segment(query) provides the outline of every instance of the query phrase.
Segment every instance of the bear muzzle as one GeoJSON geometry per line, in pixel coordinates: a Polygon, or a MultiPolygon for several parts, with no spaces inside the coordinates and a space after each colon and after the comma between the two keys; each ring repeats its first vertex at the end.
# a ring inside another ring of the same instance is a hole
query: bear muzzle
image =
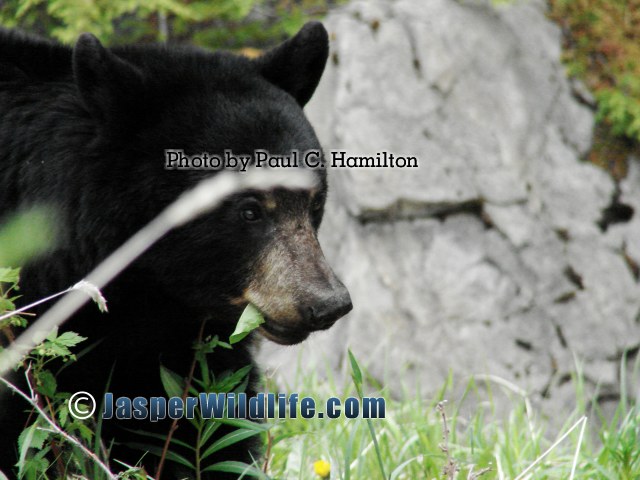
{"type": "Polygon", "coordinates": [[[353,307],[350,295],[346,287],[334,277],[336,286],[323,291],[314,290],[306,302],[301,302],[304,306],[298,308],[298,314],[294,317],[284,318],[270,316],[268,312],[263,311],[265,322],[261,327],[260,331],[267,339],[283,345],[291,345],[299,343],[306,339],[313,332],[330,328],[338,320],[351,311],[353,307]]]}
{"type": "Polygon", "coordinates": [[[320,297],[311,305],[307,307],[303,313],[303,321],[313,330],[324,330],[329,328],[339,319],[351,311],[353,307],[350,295],[348,291],[344,285],[336,279],[338,286],[320,297]]]}
{"type": "Polygon", "coordinates": [[[264,290],[248,290],[244,298],[254,304],[263,314],[265,322],[260,329],[261,334],[273,342],[285,345],[290,345],[299,343],[308,337],[311,332],[328,329],[338,320],[351,311],[353,307],[350,295],[347,289],[331,271],[329,278],[322,282],[315,281],[304,283],[296,288],[274,295],[267,295],[264,290]]]}
{"type": "Polygon", "coordinates": [[[280,232],[265,248],[260,259],[254,266],[254,274],[250,283],[243,296],[245,301],[253,303],[262,313],[265,319],[261,333],[270,340],[282,344],[288,345],[301,342],[312,332],[329,328],[339,319],[352,310],[352,302],[348,290],[335,274],[326,260],[311,225],[303,222],[291,222],[281,227],[280,232]]]}

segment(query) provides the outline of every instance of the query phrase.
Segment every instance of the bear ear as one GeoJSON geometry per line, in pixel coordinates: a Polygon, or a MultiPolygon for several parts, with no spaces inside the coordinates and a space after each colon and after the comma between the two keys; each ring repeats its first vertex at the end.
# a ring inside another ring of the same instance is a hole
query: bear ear
{"type": "Polygon", "coordinates": [[[79,37],[73,50],[73,72],[80,96],[88,111],[97,119],[107,123],[121,122],[126,119],[131,117],[131,110],[140,100],[144,93],[143,84],[143,75],[135,66],[127,62],[103,47],[99,40],[91,34],[85,33],[79,37]]]}
{"type": "Polygon", "coordinates": [[[269,51],[264,55],[256,60],[261,73],[267,80],[291,94],[297,101],[300,106],[304,106],[310,99],[318,84],[326,64],[329,50],[328,35],[323,25],[319,22],[307,22],[295,36],[269,51]]]}

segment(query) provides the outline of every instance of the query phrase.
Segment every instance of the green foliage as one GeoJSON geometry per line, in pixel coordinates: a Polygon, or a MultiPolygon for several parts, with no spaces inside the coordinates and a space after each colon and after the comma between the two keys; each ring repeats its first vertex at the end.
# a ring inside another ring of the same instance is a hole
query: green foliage
{"type": "Polygon", "coordinates": [[[303,23],[324,13],[336,0],[215,0],[89,0],[7,0],[0,3],[0,25],[7,27],[18,27],[43,35],[54,37],[66,43],[73,43],[80,33],[91,32],[108,44],[126,43],[142,41],[183,41],[211,48],[221,48],[239,49],[246,46],[261,46],[268,45],[296,32],[303,23]]]}
{"type": "Polygon", "coordinates": [[[258,328],[261,324],[265,322],[263,315],[253,304],[248,304],[241,316],[234,331],[229,339],[229,343],[233,344],[238,342],[244,338],[252,331],[258,328]]]}
{"type": "MultiPolygon", "coordinates": [[[[18,284],[19,280],[20,269],[16,268],[0,267],[0,315],[10,312],[15,311],[16,308],[14,303],[20,296],[13,293],[19,290],[18,284]]],[[[0,330],[9,326],[26,327],[26,320],[22,317],[16,315],[0,321],[0,330]]]]}
{"type": "MultiPolygon", "coordinates": [[[[470,380],[461,396],[453,394],[461,388],[450,378],[431,402],[412,394],[382,390],[374,394],[386,398],[386,419],[341,418],[330,420],[317,418],[280,421],[274,425],[256,423],[241,419],[204,420],[198,416],[189,423],[198,432],[196,445],[190,445],[173,438],[165,458],[198,472],[217,471],[231,472],[247,478],[292,478],[318,480],[313,466],[320,459],[331,467],[331,479],[388,478],[394,480],[409,478],[450,478],[443,469],[451,464],[459,470],[457,478],[481,479],[515,478],[529,468],[530,478],[570,478],[573,461],[577,457],[575,480],[609,479],[628,480],[640,478],[640,451],[637,446],[640,430],[640,407],[626,400],[626,388],[621,393],[623,397],[613,418],[594,431],[600,413],[595,405],[588,413],[583,381],[579,370],[574,379],[576,387],[576,411],[567,415],[566,424],[556,432],[539,418],[518,388],[503,380],[496,383],[505,391],[495,392],[490,380],[470,380]],[[268,469],[265,474],[257,466],[226,460],[204,468],[210,456],[248,438],[263,435],[269,438],[268,469]],[[588,414],[587,433],[582,437],[575,428],[565,439],[563,434],[578,425],[584,413],[588,414]],[[221,437],[213,437],[224,424],[233,429],[221,437]],[[500,411],[493,402],[499,395],[506,398],[500,411]],[[442,401],[445,397],[454,398],[445,414],[442,401]]],[[[65,430],[89,446],[99,433],[94,423],[78,421],[67,415],[64,406],[68,395],[57,391],[55,376],[46,368],[54,358],[66,358],[82,339],[75,335],[53,333],[32,354],[30,376],[47,413],[65,430]]],[[[51,454],[60,455],[65,468],[87,478],[103,478],[84,454],[66,443],[40,417],[20,435],[19,443],[21,479],[57,478],[57,464],[49,464],[51,454]]],[[[213,337],[196,345],[196,363],[200,371],[187,390],[185,379],[164,367],[161,372],[163,384],[169,396],[195,395],[204,391],[240,393],[246,388],[250,366],[216,375],[209,371],[206,356],[230,345],[213,337]]],[[[370,376],[348,351],[352,381],[339,388],[330,374],[328,380],[305,372],[302,387],[295,389],[302,395],[322,399],[342,391],[341,400],[371,391],[370,376]]],[[[139,432],[143,441],[136,446],[153,455],[162,455],[162,449],[144,440],[165,441],[166,435],[139,432]]],[[[121,478],[146,479],[145,473],[129,467],[121,478]]],[[[632,374],[635,379],[640,369],[639,356],[632,374]]],[[[94,451],[104,459],[104,449],[96,447],[94,451]]]]}
{"type": "Polygon", "coordinates": [[[551,8],[550,16],[562,26],[567,34],[564,55],[569,73],[582,79],[595,94],[598,101],[598,120],[610,127],[613,134],[638,142],[640,138],[640,0],[552,0],[550,4],[551,8]]]}
{"type": "MultiPolygon", "coordinates": [[[[361,369],[356,359],[351,350],[348,350],[348,354],[350,362],[353,382],[360,401],[363,397],[363,382],[361,369]]],[[[372,419],[366,419],[368,428],[370,433],[376,454],[382,478],[387,478],[381,452],[372,419]]]]}
{"type": "MultiPolygon", "coordinates": [[[[45,33],[67,43],[73,42],[79,34],[87,31],[93,33],[104,41],[109,41],[113,39],[116,32],[115,28],[118,20],[126,16],[133,16],[137,22],[144,23],[150,22],[159,15],[173,15],[186,20],[195,21],[203,20],[204,12],[190,4],[176,0],[94,0],[90,1],[78,0],[22,0],[15,2],[11,2],[0,11],[0,23],[7,26],[33,26],[37,18],[47,18],[45,33]]],[[[234,3],[230,0],[222,0],[219,4],[226,5],[234,3]]]]}
{"type": "MultiPolygon", "coordinates": [[[[253,465],[232,461],[222,461],[205,467],[205,462],[212,455],[251,437],[264,435],[271,426],[242,419],[205,420],[197,413],[196,418],[188,421],[197,431],[196,445],[190,445],[177,439],[172,439],[168,451],[164,452],[162,447],[144,440],[153,439],[163,444],[167,436],[143,431],[136,431],[143,441],[128,446],[179,464],[193,470],[197,479],[203,472],[216,471],[237,473],[248,478],[268,478],[260,469],[253,465]],[[223,424],[232,427],[229,433],[214,439],[214,435],[223,424]],[[180,447],[190,455],[175,452],[171,447],[180,447]]],[[[71,394],[58,391],[55,376],[48,367],[56,360],[76,360],[70,349],[86,339],[70,331],[60,335],[54,332],[24,360],[28,366],[28,378],[46,415],[68,434],[87,448],[94,443],[94,454],[106,464],[109,453],[101,444],[98,438],[100,426],[91,420],[79,420],[69,415],[67,402],[71,394]]],[[[35,421],[23,431],[18,440],[19,456],[18,463],[19,479],[40,479],[57,478],[60,470],[87,478],[102,479],[104,475],[87,455],[54,431],[42,416],[35,416],[35,421]],[[49,463],[54,458],[55,464],[49,463]]],[[[227,393],[231,392],[240,393],[246,389],[251,366],[247,366],[234,372],[228,371],[217,376],[208,370],[206,356],[214,352],[217,347],[230,348],[225,342],[219,342],[217,336],[196,345],[196,363],[201,367],[200,378],[193,378],[188,390],[185,379],[163,366],[160,373],[162,382],[168,396],[179,397],[186,393],[196,396],[201,392],[227,393]]],[[[146,474],[142,470],[128,466],[118,478],[147,479],[146,474]]]]}
{"type": "MultiPolygon", "coordinates": [[[[34,409],[34,421],[23,431],[18,440],[19,457],[17,462],[19,478],[24,479],[56,478],[63,471],[87,478],[103,478],[104,474],[87,454],[91,446],[97,459],[107,464],[108,452],[100,441],[100,420],[97,424],[91,419],[79,420],[69,414],[68,400],[71,394],[58,391],[56,376],[52,368],[77,359],[72,350],[87,339],[72,332],[58,333],[57,328],[23,360],[22,365],[26,371],[30,393],[24,393],[42,409],[34,409]],[[50,422],[55,423],[68,437],[53,429],[50,422]],[[71,443],[72,437],[78,444],[71,443]]],[[[179,446],[190,452],[188,456],[147,443],[138,443],[129,445],[154,455],[163,456],[167,459],[192,469],[198,479],[203,472],[213,471],[230,472],[254,478],[269,478],[254,465],[233,461],[224,461],[204,466],[212,455],[251,437],[264,435],[271,426],[242,419],[225,418],[218,420],[205,420],[199,414],[189,422],[197,431],[197,443],[190,445],[173,438],[170,446],[179,446]],[[214,435],[223,424],[232,427],[229,433],[214,439],[214,435]]],[[[248,365],[234,372],[229,371],[216,375],[210,370],[207,358],[218,348],[232,349],[230,344],[219,340],[217,336],[198,343],[195,347],[194,367],[199,365],[200,377],[190,379],[188,389],[187,381],[163,366],[160,373],[162,383],[169,397],[180,397],[187,394],[197,396],[199,392],[236,393],[245,392],[252,366],[248,365]]],[[[0,303],[4,310],[14,310],[12,291],[18,289],[19,269],[0,268],[0,296],[0,303]]],[[[243,337],[264,321],[254,306],[247,309],[239,321],[236,335],[243,337]]],[[[146,474],[139,469],[127,466],[126,470],[120,473],[121,478],[146,479],[146,474]]],[[[140,436],[164,441],[167,436],[139,431],[140,436]]],[[[21,318],[17,325],[26,326],[21,318]]],[[[16,324],[16,317],[11,317],[12,324],[16,324]]]]}
{"type": "MultiPolygon", "coordinates": [[[[251,437],[262,435],[269,429],[269,425],[255,423],[249,420],[229,418],[217,419],[203,419],[198,408],[196,411],[196,417],[188,421],[197,432],[195,445],[189,445],[172,437],[170,444],[174,447],[178,446],[190,453],[186,456],[178,453],[170,448],[165,452],[158,446],[147,443],[128,444],[130,446],[160,457],[164,455],[166,459],[186,467],[193,471],[196,478],[200,478],[202,473],[214,471],[237,473],[246,477],[259,478],[267,478],[262,471],[253,465],[235,461],[224,461],[205,466],[207,459],[216,453],[251,437]],[[216,439],[212,437],[224,424],[234,427],[232,431],[216,439]]],[[[161,367],[161,380],[168,397],[198,396],[200,392],[226,393],[233,392],[237,394],[246,390],[252,365],[248,365],[236,371],[227,371],[217,375],[208,368],[207,355],[213,354],[216,348],[232,348],[229,344],[221,341],[215,336],[195,346],[195,364],[199,366],[199,375],[191,379],[189,383],[178,375],[165,367],[161,367]]],[[[142,431],[137,431],[142,436],[164,440],[165,436],[142,431]]],[[[250,316],[255,314],[250,310],[250,316]]]]}
{"type": "MultiPolygon", "coordinates": [[[[68,332],[58,335],[58,331],[54,331],[22,361],[27,366],[26,373],[30,386],[38,396],[31,395],[32,401],[36,401],[46,416],[68,435],[85,445],[90,445],[94,437],[95,425],[91,420],[79,420],[69,415],[68,407],[69,393],[58,391],[56,377],[51,368],[57,365],[56,361],[68,362],[77,359],[71,350],[86,339],[72,332],[68,332]]],[[[26,427],[18,439],[19,458],[18,462],[19,478],[30,479],[57,478],[59,468],[80,473],[87,478],[102,478],[92,461],[52,428],[45,418],[36,414],[33,423],[26,427]],[[53,457],[56,463],[51,465],[49,459],[53,457]]],[[[99,449],[96,454],[106,460],[103,450],[99,449]]]]}
{"type": "Polygon", "coordinates": [[[87,338],[80,336],[73,332],[65,332],[59,335],[57,329],[56,329],[49,334],[44,342],[35,348],[35,356],[31,358],[39,362],[49,356],[51,359],[60,358],[64,361],[75,360],[76,358],[68,348],[75,346],[87,338]]]}
{"type": "MultiPolygon", "coordinates": [[[[82,421],[70,416],[67,403],[70,397],[69,393],[59,391],[54,370],[59,371],[60,362],[65,363],[77,360],[72,350],[87,339],[72,332],[58,333],[57,329],[49,334],[43,342],[35,347],[21,362],[29,385],[29,392],[22,392],[31,401],[33,408],[32,423],[23,430],[17,441],[19,456],[17,462],[19,479],[52,479],[59,478],[59,468],[75,472],[86,478],[103,478],[92,460],[53,428],[50,421],[80,444],[90,445],[95,436],[96,426],[91,420],[82,421]],[[53,457],[55,464],[49,463],[53,457]],[[36,410],[35,404],[39,407],[41,411],[36,410]]],[[[0,267],[0,315],[16,310],[13,301],[18,297],[12,294],[18,287],[20,269],[0,267]]],[[[15,315],[0,323],[0,327],[8,340],[13,341],[13,330],[6,327],[26,327],[26,321],[22,317],[15,315]]],[[[17,240],[28,228],[20,223],[33,219],[38,223],[42,217],[37,215],[19,217],[14,220],[20,226],[10,230],[6,238],[17,240]]],[[[122,478],[136,478],[143,479],[134,468],[122,473],[122,478]]],[[[106,460],[105,451],[97,441],[95,451],[98,459],[106,460]]],[[[26,258],[17,245],[15,251],[18,257],[26,258]]],[[[37,250],[32,247],[33,243],[25,249],[30,254],[37,250]]],[[[15,401],[23,401],[19,398],[15,397],[15,401]]],[[[7,234],[4,229],[0,235],[7,234]]]]}
{"type": "Polygon", "coordinates": [[[612,88],[604,88],[597,93],[597,97],[599,105],[597,120],[606,122],[611,125],[612,134],[619,136],[625,136],[631,139],[640,140],[640,94],[637,99],[623,91],[612,88]]]}
{"type": "MultiPolygon", "coordinates": [[[[299,419],[278,422],[270,432],[274,439],[268,474],[274,478],[293,478],[301,480],[320,480],[313,467],[320,458],[331,464],[331,479],[389,478],[394,479],[515,479],[537,460],[542,459],[522,478],[541,479],[571,479],[571,470],[577,453],[577,462],[574,480],[627,480],[640,478],[640,451],[637,447],[640,436],[640,406],[621,401],[614,417],[605,423],[596,403],[586,412],[581,405],[589,405],[587,394],[582,389],[583,380],[578,372],[574,379],[576,391],[575,411],[567,413],[564,426],[551,425],[533,409],[526,396],[516,387],[503,380],[470,380],[466,385],[457,383],[451,377],[430,402],[417,394],[404,391],[373,390],[372,394],[386,398],[386,418],[374,420],[378,445],[376,450],[366,419],[299,419]],[[446,440],[444,418],[437,408],[444,398],[450,399],[445,408],[449,435],[446,440]],[[459,470],[456,476],[449,476],[443,472],[450,459],[459,470]],[[587,419],[585,435],[580,437],[580,426],[586,413],[587,419]],[[556,441],[577,424],[572,432],[555,446],[556,441]],[[379,463],[381,457],[387,477],[382,476],[379,463]],[[549,448],[548,456],[541,458],[549,448]]],[[[296,382],[300,395],[321,399],[339,392],[342,400],[358,394],[358,387],[371,393],[367,372],[350,354],[346,369],[351,366],[351,381],[338,384],[329,369],[320,376],[310,372],[301,373],[296,382]]],[[[636,357],[635,377],[640,370],[640,357],[636,357]]]]}
{"type": "MultiPolygon", "coordinates": [[[[53,226],[53,213],[49,208],[39,207],[10,217],[0,228],[0,316],[16,310],[15,302],[20,296],[15,294],[19,291],[18,285],[20,273],[20,268],[12,268],[3,265],[20,265],[44,252],[55,245],[55,230],[53,226]]],[[[26,327],[26,320],[21,316],[15,315],[0,321],[0,328],[9,341],[13,340],[13,334],[9,327],[26,327]]]]}
{"type": "Polygon", "coordinates": [[[55,245],[55,235],[54,220],[55,216],[50,209],[41,207],[10,217],[4,225],[0,226],[0,266],[8,265],[17,266],[24,264],[27,260],[35,257],[55,245]]]}

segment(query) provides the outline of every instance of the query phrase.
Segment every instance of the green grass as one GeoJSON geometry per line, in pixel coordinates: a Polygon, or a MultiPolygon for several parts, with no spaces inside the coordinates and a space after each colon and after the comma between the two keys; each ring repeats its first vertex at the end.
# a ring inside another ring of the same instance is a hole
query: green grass
{"type": "MultiPolygon", "coordinates": [[[[271,477],[281,479],[319,479],[313,468],[314,461],[323,460],[330,462],[332,479],[382,479],[384,470],[386,478],[399,479],[572,479],[600,479],[623,480],[640,479],[640,407],[628,401],[620,401],[613,418],[606,421],[596,406],[586,412],[583,406],[587,404],[580,379],[576,374],[576,409],[566,413],[564,425],[558,426],[546,421],[517,387],[499,379],[487,378],[468,381],[462,395],[454,395],[461,387],[450,378],[433,399],[425,400],[405,391],[396,399],[387,391],[369,392],[369,396],[383,396],[387,402],[385,419],[372,420],[378,446],[378,453],[365,419],[297,419],[278,422],[271,431],[272,443],[268,472],[271,477]],[[445,398],[444,408],[450,433],[445,440],[442,413],[437,407],[445,398]],[[491,470],[475,476],[487,467],[491,470]],[[501,397],[500,406],[494,401],[501,397]]],[[[304,376],[301,388],[295,390],[320,402],[341,391],[341,398],[359,395],[351,378],[339,386],[330,374],[328,380],[312,374],[304,376]]]]}

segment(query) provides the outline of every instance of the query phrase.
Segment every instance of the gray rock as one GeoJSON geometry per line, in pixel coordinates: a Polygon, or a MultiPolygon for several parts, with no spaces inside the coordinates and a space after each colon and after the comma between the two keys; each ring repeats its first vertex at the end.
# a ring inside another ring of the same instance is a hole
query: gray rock
{"type": "MultiPolygon", "coordinates": [[[[607,173],[579,160],[590,147],[593,115],[574,98],[560,61],[560,30],[545,18],[543,1],[521,2],[496,8],[487,1],[357,0],[330,14],[326,22],[332,36],[331,59],[319,90],[307,110],[327,150],[344,150],[357,157],[383,151],[419,157],[419,169],[331,169],[331,195],[320,237],[327,256],[351,292],[355,310],[331,330],[317,334],[301,345],[290,349],[264,343],[260,360],[292,384],[295,368],[342,368],[346,347],[350,347],[371,374],[395,388],[420,386],[427,395],[442,385],[450,371],[460,380],[474,374],[491,374],[518,385],[550,413],[570,407],[574,392],[564,381],[579,362],[589,385],[619,391],[618,364],[624,350],[640,345],[640,290],[631,265],[640,259],[640,215],[602,231],[598,223],[614,195],[615,185],[607,173]]],[[[640,169],[634,165],[627,180],[622,183],[620,199],[640,213],[640,169]]]]}

